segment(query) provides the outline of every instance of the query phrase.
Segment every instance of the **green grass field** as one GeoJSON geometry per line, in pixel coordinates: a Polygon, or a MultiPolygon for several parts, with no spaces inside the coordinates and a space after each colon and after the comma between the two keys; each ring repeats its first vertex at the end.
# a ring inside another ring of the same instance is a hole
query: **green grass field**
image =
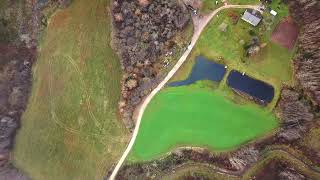
{"type": "MultiPolygon", "coordinates": [[[[254,27],[240,19],[236,25],[233,24],[229,15],[234,14],[241,16],[241,14],[245,10],[234,10],[232,9],[221,11],[218,16],[214,17],[202,34],[188,59],[171,80],[171,82],[186,79],[188,76],[195,62],[195,57],[199,55],[205,56],[209,59],[228,65],[229,69],[235,69],[241,72],[246,72],[248,75],[266,82],[274,86],[275,90],[275,99],[269,106],[273,108],[280,94],[280,90],[283,84],[292,85],[293,83],[293,68],[291,63],[295,53],[295,49],[291,51],[276,44],[270,41],[270,36],[272,31],[280,20],[284,17],[288,16],[288,7],[283,4],[278,4],[279,0],[275,0],[271,6],[274,9],[278,12],[278,16],[274,18],[267,12],[264,13],[264,19],[258,27],[254,27]],[[253,36],[248,33],[251,29],[259,38],[262,44],[266,44],[256,56],[249,58],[244,56],[245,51],[240,41],[249,42],[253,36]],[[225,23],[228,25],[226,33],[219,30],[219,25],[225,23]],[[272,23],[267,25],[271,21],[272,23]]],[[[251,2],[246,2],[250,4],[251,2]]]]}
{"type": "Polygon", "coordinates": [[[171,87],[165,89],[155,96],[147,108],[143,117],[138,136],[129,158],[132,161],[144,161],[158,158],[178,146],[196,146],[207,147],[215,151],[221,151],[233,149],[251,140],[266,134],[276,128],[278,123],[275,117],[269,112],[254,104],[240,105],[234,103],[224,97],[225,93],[219,89],[208,87],[208,82],[201,81],[197,83],[189,86],[171,87]]]}
{"type": "Polygon", "coordinates": [[[117,105],[120,95],[120,84],[121,72],[119,60],[109,45],[111,38],[111,17],[108,17],[107,8],[110,2],[106,0],[94,0],[90,1],[80,0],[73,2],[71,6],[63,10],[59,10],[51,17],[47,30],[43,35],[39,49],[39,57],[33,69],[34,76],[32,92],[27,109],[22,118],[22,127],[18,132],[14,154],[15,165],[25,171],[34,179],[60,180],[81,179],[102,179],[106,172],[119,158],[128,140],[128,135],[121,122],[117,117],[117,105]]]}

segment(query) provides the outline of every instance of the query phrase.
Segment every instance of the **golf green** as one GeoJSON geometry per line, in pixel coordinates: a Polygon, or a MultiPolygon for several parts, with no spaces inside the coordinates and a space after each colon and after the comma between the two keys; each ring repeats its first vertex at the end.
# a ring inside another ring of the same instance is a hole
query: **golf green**
{"type": "Polygon", "coordinates": [[[252,104],[242,105],[236,104],[225,98],[221,90],[209,88],[198,82],[198,83],[187,86],[173,87],[166,88],[156,95],[147,108],[144,114],[136,141],[129,157],[130,161],[141,161],[150,160],[158,158],[176,147],[183,146],[194,146],[207,147],[215,151],[220,151],[229,150],[265,134],[274,129],[278,126],[278,122],[274,115],[257,105],[252,104]]]}

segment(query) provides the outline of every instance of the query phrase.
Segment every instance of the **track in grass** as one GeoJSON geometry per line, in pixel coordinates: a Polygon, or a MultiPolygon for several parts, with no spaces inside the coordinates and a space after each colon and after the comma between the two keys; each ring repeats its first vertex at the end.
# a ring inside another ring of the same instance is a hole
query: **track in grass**
{"type": "Polygon", "coordinates": [[[119,60],[109,45],[111,32],[111,18],[106,13],[106,7],[111,3],[107,0],[94,0],[90,1],[80,0],[72,3],[70,7],[56,12],[50,20],[48,27],[40,43],[39,57],[34,67],[34,73],[33,88],[28,107],[22,118],[22,128],[18,133],[15,151],[15,164],[27,173],[34,179],[57,179],[61,180],[68,179],[102,179],[106,171],[119,156],[126,144],[126,131],[117,118],[117,105],[120,95],[120,88],[121,70],[119,60]]]}
{"type": "Polygon", "coordinates": [[[152,100],[145,113],[141,124],[140,131],[130,156],[130,161],[142,161],[155,159],[178,146],[196,146],[207,147],[216,151],[223,151],[235,148],[242,144],[261,136],[271,131],[277,127],[278,123],[273,114],[253,104],[247,105],[242,105],[236,104],[228,100],[220,90],[207,87],[207,83],[199,82],[189,86],[171,87],[163,90],[152,100]]]}

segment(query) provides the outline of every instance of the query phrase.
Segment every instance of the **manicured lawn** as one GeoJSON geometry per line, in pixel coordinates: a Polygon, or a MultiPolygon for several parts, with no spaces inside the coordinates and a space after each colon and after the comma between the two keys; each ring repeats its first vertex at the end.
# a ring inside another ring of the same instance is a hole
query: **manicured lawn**
{"type": "Polygon", "coordinates": [[[111,22],[106,12],[107,6],[111,3],[107,0],[97,0],[87,1],[73,1],[72,5],[66,9],[58,10],[49,21],[48,29],[44,34],[39,46],[39,57],[33,69],[34,76],[32,92],[27,109],[22,118],[22,127],[18,132],[14,155],[16,165],[36,180],[41,180],[102,179],[108,169],[117,161],[126,145],[128,139],[126,131],[117,117],[117,105],[120,95],[120,84],[121,72],[119,60],[110,47],[111,22]]]}
{"type": "Polygon", "coordinates": [[[178,146],[196,146],[207,147],[215,151],[220,151],[229,150],[237,147],[244,143],[266,134],[276,128],[278,124],[276,118],[269,112],[254,104],[240,105],[232,102],[226,98],[224,92],[212,87],[208,87],[208,82],[199,81],[198,83],[192,85],[166,88],[156,95],[149,105],[145,112],[137,139],[133,148],[129,159],[132,161],[141,161],[155,159],[178,146]]]}

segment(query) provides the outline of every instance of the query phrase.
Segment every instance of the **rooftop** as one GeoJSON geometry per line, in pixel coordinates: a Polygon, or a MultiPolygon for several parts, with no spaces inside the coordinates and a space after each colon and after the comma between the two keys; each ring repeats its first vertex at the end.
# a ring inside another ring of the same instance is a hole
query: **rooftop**
{"type": "Polygon", "coordinates": [[[246,10],[242,17],[243,20],[249,23],[254,26],[257,26],[260,22],[262,20],[262,16],[261,15],[258,11],[254,10],[246,10]]]}

